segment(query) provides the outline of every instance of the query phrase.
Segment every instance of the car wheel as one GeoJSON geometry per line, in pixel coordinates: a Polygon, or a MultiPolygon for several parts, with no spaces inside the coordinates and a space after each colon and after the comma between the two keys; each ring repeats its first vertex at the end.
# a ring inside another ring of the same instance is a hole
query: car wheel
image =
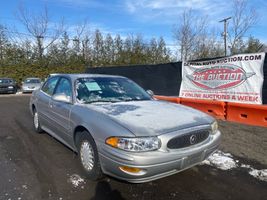
{"type": "Polygon", "coordinates": [[[34,128],[37,133],[42,133],[43,131],[41,128],[39,120],[39,116],[37,111],[35,108],[33,111],[33,124],[34,128]]]}
{"type": "Polygon", "coordinates": [[[76,141],[78,150],[78,153],[81,165],[84,171],[86,176],[91,180],[98,180],[102,178],[103,176],[99,159],[97,148],[93,138],[92,137],[87,131],[82,131],[84,132],[77,133],[77,137],[76,141]]]}

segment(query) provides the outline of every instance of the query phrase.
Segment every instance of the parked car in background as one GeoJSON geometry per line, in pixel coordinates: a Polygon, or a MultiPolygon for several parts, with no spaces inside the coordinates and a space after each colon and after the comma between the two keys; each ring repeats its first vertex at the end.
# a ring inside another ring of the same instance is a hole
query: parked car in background
{"type": "Polygon", "coordinates": [[[41,79],[39,78],[26,78],[22,83],[22,84],[21,88],[23,93],[28,93],[32,92],[37,89],[39,89],[42,83],[41,84],[41,79]]]}
{"type": "Polygon", "coordinates": [[[0,78],[0,93],[11,93],[15,94],[17,92],[17,88],[16,81],[11,78],[0,78]]]}
{"type": "Polygon", "coordinates": [[[96,180],[102,177],[102,174],[107,174],[120,179],[135,183],[147,182],[177,173],[200,163],[218,148],[221,136],[216,120],[210,116],[197,110],[178,104],[156,100],[143,89],[131,80],[120,76],[78,74],[63,74],[50,77],[39,90],[34,91],[30,101],[30,109],[33,115],[33,124],[37,133],[45,131],[78,153],[82,167],[89,179],[96,180]]]}

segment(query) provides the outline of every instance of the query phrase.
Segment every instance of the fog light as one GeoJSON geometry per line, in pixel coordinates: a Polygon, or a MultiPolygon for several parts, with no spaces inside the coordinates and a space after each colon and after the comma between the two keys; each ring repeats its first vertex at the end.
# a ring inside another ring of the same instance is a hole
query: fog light
{"type": "Polygon", "coordinates": [[[121,166],[118,168],[122,171],[131,175],[143,175],[147,172],[143,169],[137,168],[135,167],[121,166]]]}

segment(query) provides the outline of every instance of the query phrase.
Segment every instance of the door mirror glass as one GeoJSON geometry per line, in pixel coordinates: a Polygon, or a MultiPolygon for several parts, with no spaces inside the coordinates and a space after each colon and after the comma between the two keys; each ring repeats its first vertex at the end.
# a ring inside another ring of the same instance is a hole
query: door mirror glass
{"type": "Polygon", "coordinates": [[[154,92],[152,90],[148,90],[146,91],[150,96],[154,96],[154,92]]]}
{"type": "Polygon", "coordinates": [[[62,94],[54,94],[52,97],[53,100],[66,103],[71,103],[71,99],[70,96],[64,95],[66,94],[60,93],[62,94]]]}

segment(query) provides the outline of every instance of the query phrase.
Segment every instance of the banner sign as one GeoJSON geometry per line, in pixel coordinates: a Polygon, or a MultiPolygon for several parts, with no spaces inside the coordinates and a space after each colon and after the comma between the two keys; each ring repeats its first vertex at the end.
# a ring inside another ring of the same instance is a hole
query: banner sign
{"type": "Polygon", "coordinates": [[[254,54],[243,54],[206,61],[195,61],[183,62],[182,67],[182,82],[179,97],[201,99],[216,100],[230,102],[234,102],[256,104],[262,104],[263,68],[265,53],[256,53],[254,54]]]}

